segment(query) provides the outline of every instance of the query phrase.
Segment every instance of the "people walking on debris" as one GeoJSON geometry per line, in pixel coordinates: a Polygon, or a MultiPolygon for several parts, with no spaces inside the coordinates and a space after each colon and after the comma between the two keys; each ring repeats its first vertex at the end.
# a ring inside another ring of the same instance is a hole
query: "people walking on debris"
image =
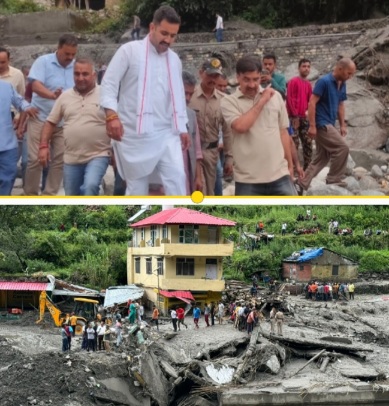
{"type": "Polygon", "coordinates": [[[257,297],[257,289],[256,285],[253,285],[250,289],[251,296],[253,297],[257,297]]]}
{"type": "Polygon", "coordinates": [[[41,133],[45,122],[55,102],[65,90],[70,89],[74,86],[73,68],[74,66],[74,58],[76,54],[78,41],[76,37],[70,34],[63,34],[59,40],[57,52],[38,57],[32,65],[28,78],[32,85],[33,95],[31,104],[39,110],[39,114],[37,118],[29,119],[27,132],[28,150],[28,161],[25,179],[24,189],[25,195],[38,195],[40,190],[40,184],[43,167],[38,159],[39,152],[49,149],[51,154],[51,159],[47,179],[42,195],[56,195],[61,185],[63,176],[63,165],[64,143],[63,130],[61,122],[56,126],[51,138],[50,145],[47,143],[41,143],[41,133]]]}
{"type": "Polygon", "coordinates": [[[75,335],[76,328],[77,322],[77,317],[73,311],[71,314],[70,320],[70,324],[72,328],[73,332],[72,333],[73,338],[75,335]]]}
{"type": "Polygon", "coordinates": [[[129,322],[130,324],[134,324],[136,319],[136,306],[134,302],[131,302],[131,303],[129,307],[129,322]]]}
{"type": "Polygon", "coordinates": [[[216,25],[213,31],[215,32],[216,40],[218,42],[223,42],[223,32],[224,30],[223,19],[220,13],[216,13],[216,25]]]}
{"type": "Polygon", "coordinates": [[[218,305],[218,318],[219,324],[223,324],[223,320],[225,309],[225,308],[224,304],[220,301],[218,305]]]}
{"type": "Polygon", "coordinates": [[[183,162],[182,149],[187,150],[190,144],[190,137],[186,128],[187,119],[184,88],[182,80],[182,64],[177,54],[170,49],[176,38],[182,20],[171,6],[161,6],[155,12],[150,27],[150,33],[142,41],[131,41],[121,46],[110,61],[102,82],[100,104],[105,110],[106,116],[107,134],[112,140],[117,168],[120,176],[126,183],[126,195],[146,196],[149,192],[149,177],[156,170],[161,178],[166,195],[181,196],[186,194],[186,179],[183,162]]]}
{"type": "Polygon", "coordinates": [[[154,305],[153,306],[152,321],[154,322],[158,331],[159,331],[159,312],[158,308],[154,305]]]}
{"type": "Polygon", "coordinates": [[[270,318],[270,328],[271,326],[270,334],[275,334],[275,325],[276,321],[275,317],[277,312],[275,307],[272,307],[269,318],[270,318]]]}
{"type": "Polygon", "coordinates": [[[210,312],[211,310],[209,305],[207,304],[205,304],[204,313],[204,320],[205,318],[206,327],[209,327],[210,326],[209,322],[209,318],[210,312]]]}
{"type": "Polygon", "coordinates": [[[106,328],[105,322],[103,321],[101,321],[99,326],[98,326],[96,331],[98,340],[98,350],[100,351],[105,349],[103,341],[106,328]]]}
{"type": "Polygon", "coordinates": [[[177,332],[177,313],[175,309],[173,307],[170,312],[172,324],[173,326],[174,332],[177,332]]]}
{"type": "Polygon", "coordinates": [[[196,328],[198,329],[199,327],[199,325],[198,325],[201,314],[201,312],[200,308],[196,305],[194,309],[193,310],[193,316],[195,327],[196,328]]]}
{"type": "Polygon", "coordinates": [[[140,302],[139,305],[139,312],[138,316],[139,318],[139,322],[143,320],[144,320],[144,307],[142,302],[140,302]]]}
{"type": "Polygon", "coordinates": [[[88,339],[87,330],[87,326],[84,325],[82,328],[82,337],[81,350],[87,350],[88,348],[88,339]]]}
{"type": "Polygon", "coordinates": [[[256,318],[258,317],[257,315],[257,311],[254,309],[252,309],[247,318],[247,324],[246,322],[247,327],[247,331],[248,335],[252,335],[250,334],[252,333],[256,318]]]}
{"type": "Polygon", "coordinates": [[[276,322],[277,326],[277,334],[282,336],[283,334],[283,329],[284,315],[282,311],[280,309],[275,315],[276,322]]]}
{"type": "Polygon", "coordinates": [[[63,323],[61,328],[62,346],[62,352],[67,352],[68,350],[68,334],[65,327],[67,326],[65,325],[67,324],[63,323]]]}
{"type": "Polygon", "coordinates": [[[354,300],[355,285],[351,282],[348,287],[349,294],[349,298],[350,300],[354,300]]]}
{"type": "Polygon", "coordinates": [[[180,332],[181,328],[180,329],[181,325],[183,325],[187,328],[186,329],[188,328],[187,324],[185,324],[185,310],[181,307],[180,307],[176,309],[176,311],[178,322],[178,329],[180,332]]]}
{"type": "Polygon", "coordinates": [[[316,144],[316,153],[312,161],[305,172],[305,177],[297,182],[298,192],[301,196],[303,191],[307,190],[313,178],[330,162],[330,169],[325,183],[345,187],[348,185],[343,180],[345,174],[349,152],[349,148],[345,140],[347,133],[347,127],[345,119],[345,107],[344,102],[347,98],[346,91],[346,81],[352,78],[355,73],[356,69],[355,63],[349,58],[343,58],[338,60],[334,68],[333,72],[324,76],[317,81],[310,99],[308,110],[308,117],[309,123],[308,136],[315,140],[316,144]],[[336,118],[339,120],[340,130],[335,129],[336,118]]]}
{"type": "Polygon", "coordinates": [[[119,347],[122,341],[122,324],[121,320],[117,320],[115,325],[116,339],[116,347],[119,347]]]}
{"type": "Polygon", "coordinates": [[[94,353],[96,351],[95,342],[95,338],[96,332],[92,326],[91,322],[90,324],[89,322],[87,330],[88,345],[87,349],[88,353],[91,349],[94,353]]]}
{"type": "Polygon", "coordinates": [[[336,282],[335,282],[332,287],[333,298],[336,300],[340,297],[338,295],[339,289],[339,284],[336,282]]]}
{"type": "Polygon", "coordinates": [[[253,287],[256,287],[257,285],[258,279],[256,274],[253,274],[251,280],[252,278],[253,287]]]}
{"type": "Polygon", "coordinates": [[[106,352],[110,352],[111,348],[110,346],[111,330],[109,326],[106,326],[103,337],[103,341],[104,347],[106,352]]]}
{"type": "Polygon", "coordinates": [[[216,310],[215,303],[213,302],[211,302],[211,313],[210,311],[211,319],[211,326],[214,326],[215,324],[215,316],[216,310]]]}
{"type": "Polygon", "coordinates": [[[131,32],[131,36],[132,40],[138,40],[140,39],[140,35],[141,21],[139,17],[140,16],[134,15],[133,20],[133,28],[131,32]]]}
{"type": "Polygon", "coordinates": [[[73,332],[73,328],[71,326],[67,326],[65,327],[68,333],[67,339],[68,337],[68,351],[72,350],[71,349],[71,345],[73,332]]]}

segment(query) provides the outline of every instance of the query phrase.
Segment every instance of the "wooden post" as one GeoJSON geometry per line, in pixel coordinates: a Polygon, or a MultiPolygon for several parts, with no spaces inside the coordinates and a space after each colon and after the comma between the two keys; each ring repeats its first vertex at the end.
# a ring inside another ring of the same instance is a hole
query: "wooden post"
{"type": "Polygon", "coordinates": [[[296,375],[301,371],[307,366],[315,360],[319,358],[326,350],[327,349],[324,349],[321,351],[313,357],[298,370],[295,373],[288,377],[288,379],[296,375]]]}

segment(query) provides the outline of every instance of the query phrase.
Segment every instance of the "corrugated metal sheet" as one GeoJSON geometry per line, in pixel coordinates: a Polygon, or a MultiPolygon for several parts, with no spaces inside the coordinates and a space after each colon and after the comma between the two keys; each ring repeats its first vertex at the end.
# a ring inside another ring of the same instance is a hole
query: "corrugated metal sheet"
{"type": "Polygon", "coordinates": [[[15,291],[43,291],[47,290],[49,283],[29,282],[6,282],[2,281],[4,282],[0,282],[0,290],[15,291]]]}
{"type": "Polygon", "coordinates": [[[110,287],[106,289],[105,297],[104,302],[104,306],[105,308],[113,306],[115,303],[120,304],[127,303],[129,299],[133,300],[137,300],[143,297],[144,293],[144,289],[141,288],[135,285],[128,285],[124,286],[120,286],[110,287]]]}
{"type": "Polygon", "coordinates": [[[192,210],[185,208],[173,208],[175,209],[164,210],[138,222],[130,226],[135,228],[148,226],[153,225],[183,224],[209,225],[218,226],[235,226],[236,223],[232,221],[220,218],[207,214],[198,211],[192,210]]]}
{"type": "Polygon", "coordinates": [[[191,292],[189,291],[172,291],[160,290],[160,294],[163,296],[171,298],[172,297],[174,297],[180,299],[188,299],[193,301],[195,300],[191,292]]]}

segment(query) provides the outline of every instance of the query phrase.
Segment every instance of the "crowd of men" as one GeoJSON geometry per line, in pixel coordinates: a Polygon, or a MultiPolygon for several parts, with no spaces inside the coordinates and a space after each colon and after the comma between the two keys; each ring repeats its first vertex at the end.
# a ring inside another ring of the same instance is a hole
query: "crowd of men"
{"type": "Polygon", "coordinates": [[[343,300],[354,300],[355,286],[353,282],[348,283],[344,282],[339,283],[334,281],[334,283],[330,282],[321,283],[316,281],[311,281],[305,285],[304,290],[306,298],[311,300],[320,301],[343,300]]]}
{"type": "MultiPolygon", "coordinates": [[[[5,132],[0,139],[0,195],[10,195],[17,173],[17,163],[22,156],[24,195],[56,195],[63,184],[66,195],[97,195],[109,164],[113,164],[116,174],[114,194],[142,196],[149,194],[149,184],[162,184],[164,194],[175,196],[189,195],[197,189],[210,196],[222,194],[222,176],[235,177],[235,195],[294,195],[303,193],[309,186],[313,177],[330,161],[327,183],[345,186],[343,180],[349,150],[344,139],[347,132],[345,120],[346,81],[355,74],[355,64],[346,57],[337,62],[332,72],[319,79],[313,90],[308,78],[311,64],[305,57],[298,62],[299,75],[286,83],[285,77],[277,71],[275,54],[265,54],[262,59],[254,55],[243,56],[236,63],[237,90],[232,94],[226,94],[227,82],[220,59],[214,58],[204,61],[199,71],[199,84],[193,74],[183,71],[179,56],[169,48],[175,42],[181,21],[175,9],[163,5],[155,12],[147,36],[142,40],[130,41],[119,48],[104,71],[101,86],[96,85],[95,61],[77,56],[77,39],[68,33],[60,37],[56,52],[38,57],[26,74],[9,65],[10,55],[7,49],[0,47],[0,123],[5,132]],[[301,141],[303,152],[303,167],[299,162],[297,150],[301,141]],[[316,140],[316,154],[312,159],[312,140],[316,140]],[[335,119],[339,119],[340,131],[335,128],[335,119]]],[[[134,21],[134,29],[138,27],[140,21],[134,21]]],[[[134,31],[134,39],[139,39],[138,32],[134,31]]]]}

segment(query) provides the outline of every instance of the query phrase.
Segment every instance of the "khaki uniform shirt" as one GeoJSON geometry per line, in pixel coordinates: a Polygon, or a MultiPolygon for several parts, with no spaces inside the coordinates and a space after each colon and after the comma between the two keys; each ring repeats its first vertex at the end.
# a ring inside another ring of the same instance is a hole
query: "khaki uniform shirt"
{"type": "Polygon", "coordinates": [[[9,83],[13,85],[19,95],[21,95],[24,99],[25,93],[25,86],[26,88],[25,80],[24,76],[21,70],[18,69],[11,66],[9,66],[9,71],[3,75],[0,75],[0,79],[9,83]]]}
{"type": "Polygon", "coordinates": [[[57,124],[63,119],[64,142],[65,146],[64,161],[67,164],[81,164],[89,162],[92,159],[98,157],[111,156],[111,142],[106,132],[105,112],[100,108],[99,102],[100,96],[100,89],[97,85],[93,90],[84,96],[80,94],[73,88],[66,91],[57,99],[47,119],[50,123],[57,124]]]}
{"type": "MultiPolygon", "coordinates": [[[[284,155],[284,151],[281,139],[281,129],[288,129],[289,123],[287,111],[283,99],[277,91],[265,105],[254,124],[246,134],[242,134],[232,131],[233,136],[232,143],[232,152],[234,160],[234,179],[239,182],[253,184],[267,183],[275,181],[289,174],[288,165],[284,155]]],[[[254,99],[244,96],[238,88],[234,94],[225,96],[221,102],[221,110],[225,120],[230,128],[233,122],[251,109],[261,96],[260,92],[254,99]]]]}
{"type": "Polygon", "coordinates": [[[224,152],[226,157],[231,157],[231,138],[232,134],[230,128],[225,121],[221,113],[220,104],[221,100],[225,97],[225,94],[215,89],[213,95],[209,98],[204,94],[200,85],[198,85],[195,90],[190,102],[189,107],[196,112],[198,126],[199,128],[201,144],[202,149],[207,149],[210,143],[216,143],[216,149],[219,138],[219,130],[221,129],[223,133],[223,138],[224,152]]]}

